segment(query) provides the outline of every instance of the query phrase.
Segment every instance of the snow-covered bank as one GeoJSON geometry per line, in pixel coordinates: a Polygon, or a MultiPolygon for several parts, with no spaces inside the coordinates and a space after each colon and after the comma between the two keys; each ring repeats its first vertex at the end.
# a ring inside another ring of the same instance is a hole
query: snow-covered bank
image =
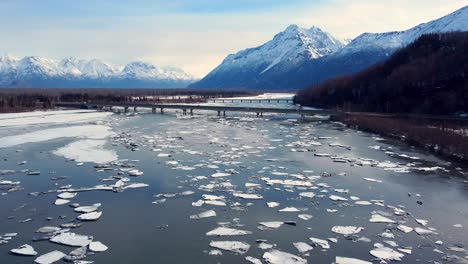
{"type": "Polygon", "coordinates": [[[65,127],[46,129],[24,134],[9,136],[0,138],[0,148],[11,147],[27,143],[33,143],[52,140],[62,138],[76,138],[99,139],[103,139],[110,136],[114,135],[110,127],[102,125],[84,125],[80,126],[75,126],[65,127]]]}
{"type": "Polygon", "coordinates": [[[24,126],[28,125],[49,124],[59,124],[61,123],[72,124],[88,122],[101,120],[113,114],[109,112],[101,112],[90,110],[63,110],[61,111],[42,111],[19,113],[14,113],[0,114],[0,127],[24,126]]]}

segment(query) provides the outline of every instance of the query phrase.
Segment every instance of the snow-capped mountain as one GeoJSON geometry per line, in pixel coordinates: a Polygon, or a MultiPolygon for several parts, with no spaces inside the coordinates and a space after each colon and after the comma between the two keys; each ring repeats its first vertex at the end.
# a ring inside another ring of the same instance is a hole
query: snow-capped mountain
{"type": "Polygon", "coordinates": [[[199,87],[228,87],[250,86],[251,82],[254,82],[261,76],[271,72],[278,72],[287,71],[289,68],[301,65],[306,61],[315,59],[332,54],[345,46],[345,42],[338,39],[316,27],[308,29],[301,28],[295,25],[291,25],[282,32],[278,33],[272,40],[258,47],[244,50],[226,57],[222,64],[220,65],[194,86],[199,87]],[[240,86],[237,80],[243,82],[240,86]]]}
{"type": "Polygon", "coordinates": [[[108,87],[127,88],[125,87],[140,88],[160,87],[163,88],[183,88],[196,79],[180,69],[173,67],[167,67],[159,68],[149,63],[141,62],[132,62],[123,67],[116,66],[96,59],[88,60],[80,59],[72,57],[63,59],[58,61],[46,58],[34,56],[30,56],[19,59],[7,55],[0,57],[0,87],[108,87]]]}
{"type": "Polygon", "coordinates": [[[457,31],[468,31],[468,6],[439,19],[419,25],[408,30],[383,33],[365,33],[350,41],[342,41],[315,27],[308,30],[299,28],[293,25],[275,36],[273,40],[259,47],[245,50],[229,56],[216,68],[200,81],[192,85],[192,87],[218,88],[229,87],[243,87],[261,89],[299,89],[318,83],[337,76],[352,74],[384,60],[390,56],[397,50],[411,43],[424,34],[435,33],[441,33],[457,31]]]}
{"type": "Polygon", "coordinates": [[[468,6],[467,6],[448,15],[436,20],[427,23],[423,23],[405,31],[399,31],[383,33],[365,33],[359,36],[348,44],[340,53],[343,54],[354,52],[366,49],[377,48],[391,50],[402,48],[413,42],[423,34],[438,33],[461,31],[468,31],[468,6]]]}

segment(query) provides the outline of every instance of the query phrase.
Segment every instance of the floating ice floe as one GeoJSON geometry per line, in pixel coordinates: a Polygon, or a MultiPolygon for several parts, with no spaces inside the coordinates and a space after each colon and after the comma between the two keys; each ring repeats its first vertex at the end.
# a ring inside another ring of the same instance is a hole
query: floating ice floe
{"type": "Polygon", "coordinates": [[[61,205],[66,204],[70,202],[70,200],[62,199],[55,199],[57,200],[53,203],[56,205],[61,205]]]}
{"type": "Polygon", "coordinates": [[[332,232],[344,235],[349,235],[356,234],[363,230],[364,229],[363,227],[349,226],[335,226],[331,228],[332,232]]]}
{"type": "Polygon", "coordinates": [[[313,217],[312,215],[308,214],[301,214],[297,216],[299,217],[299,218],[307,221],[308,220],[312,219],[313,217]]]}
{"type": "Polygon", "coordinates": [[[98,241],[92,241],[88,246],[90,251],[95,252],[103,252],[107,250],[108,248],[107,246],[102,243],[98,241]]]}
{"type": "Polygon", "coordinates": [[[241,193],[233,193],[233,196],[244,199],[250,199],[254,200],[263,199],[263,196],[262,196],[258,194],[241,193]]]}
{"type": "Polygon", "coordinates": [[[294,207],[286,207],[284,208],[277,211],[279,212],[300,212],[300,210],[294,207]]]}
{"type": "Polygon", "coordinates": [[[324,249],[330,249],[330,246],[327,240],[320,239],[311,237],[308,239],[311,240],[311,241],[314,245],[322,247],[324,249]]]}
{"type": "Polygon", "coordinates": [[[281,227],[284,223],[285,222],[276,221],[273,221],[269,222],[260,222],[259,225],[265,228],[270,228],[275,229],[281,227]]]}
{"type": "Polygon", "coordinates": [[[348,199],[346,198],[335,195],[330,195],[329,198],[330,199],[334,201],[348,201],[348,199]]]}
{"type": "Polygon", "coordinates": [[[211,241],[209,245],[214,248],[233,252],[241,254],[245,254],[249,249],[250,245],[244,242],[238,241],[211,241]]]}
{"type": "Polygon", "coordinates": [[[421,228],[417,227],[413,229],[415,230],[414,231],[419,235],[426,235],[437,234],[437,233],[431,230],[421,228]]]}
{"type": "Polygon", "coordinates": [[[38,254],[34,249],[33,247],[27,244],[25,244],[21,246],[10,251],[14,254],[26,256],[34,256],[38,254]]]}
{"type": "Polygon", "coordinates": [[[313,198],[315,197],[315,193],[311,192],[303,192],[298,194],[300,195],[298,196],[309,198],[313,198]]]}
{"type": "Polygon", "coordinates": [[[336,256],[335,259],[335,264],[372,264],[372,262],[361,260],[353,258],[342,257],[336,256]]]}
{"type": "Polygon", "coordinates": [[[401,258],[404,257],[404,254],[400,253],[399,252],[387,247],[380,247],[370,251],[370,253],[371,255],[384,261],[393,261],[391,260],[397,261],[401,261],[401,258]]]}
{"type": "Polygon", "coordinates": [[[248,256],[244,258],[249,262],[253,264],[262,264],[261,260],[250,256],[248,256]]]}
{"type": "Polygon", "coordinates": [[[65,254],[59,251],[55,250],[55,251],[50,252],[40,256],[35,259],[34,262],[38,264],[50,264],[56,262],[60,260],[66,256],[65,254]]]}
{"type": "Polygon", "coordinates": [[[372,214],[371,219],[370,217],[369,222],[378,223],[395,223],[395,221],[386,217],[383,216],[379,214],[372,214]]]}
{"type": "Polygon", "coordinates": [[[356,201],[355,204],[359,205],[363,205],[367,206],[368,205],[372,205],[372,203],[368,201],[362,200],[360,201],[356,201]]]}
{"type": "Polygon", "coordinates": [[[64,192],[57,195],[57,197],[61,199],[69,199],[73,198],[78,194],[76,193],[64,192]]]}
{"type": "Polygon", "coordinates": [[[253,233],[251,231],[235,229],[231,228],[223,227],[218,227],[206,233],[207,236],[231,236],[248,235],[253,233]]]}
{"type": "Polygon", "coordinates": [[[363,180],[371,182],[382,183],[382,181],[380,180],[375,179],[371,178],[363,178],[363,180]]]}
{"type": "Polygon", "coordinates": [[[36,230],[36,233],[53,233],[58,232],[62,229],[61,228],[52,226],[45,226],[43,227],[42,227],[36,230]]]}
{"type": "Polygon", "coordinates": [[[409,233],[413,231],[413,229],[414,228],[403,225],[398,225],[397,228],[401,231],[405,233],[409,233]]]}
{"type": "Polygon", "coordinates": [[[102,204],[98,203],[90,206],[80,206],[74,209],[75,212],[82,213],[88,213],[93,212],[98,210],[101,205],[102,204]]]}
{"type": "Polygon", "coordinates": [[[72,159],[78,162],[91,162],[101,164],[112,162],[118,160],[118,157],[115,151],[106,149],[103,147],[107,144],[107,140],[79,140],[71,143],[54,151],[54,154],[60,156],[64,157],[68,159],[72,159]]]}
{"type": "Polygon", "coordinates": [[[202,212],[196,215],[194,215],[190,216],[190,219],[192,219],[196,220],[204,218],[215,217],[217,215],[215,211],[213,210],[208,210],[203,212],[202,212]]]}
{"type": "Polygon", "coordinates": [[[304,242],[294,242],[293,244],[300,253],[305,253],[311,250],[313,250],[313,247],[308,244],[304,242]]]}
{"type": "Polygon", "coordinates": [[[212,174],[211,177],[215,178],[226,177],[231,175],[230,173],[226,173],[219,172],[212,174]]]}
{"type": "Polygon", "coordinates": [[[273,249],[263,254],[263,258],[267,263],[274,264],[306,264],[307,260],[295,255],[285,252],[273,249]]]}
{"type": "Polygon", "coordinates": [[[103,212],[97,211],[93,211],[95,212],[86,213],[82,214],[77,217],[77,219],[84,221],[95,221],[99,219],[101,217],[102,213],[103,212]]]}
{"type": "Polygon", "coordinates": [[[81,247],[89,245],[92,242],[93,238],[92,236],[79,235],[74,233],[68,232],[64,233],[62,233],[55,236],[50,239],[50,241],[56,243],[66,245],[68,246],[81,247]]]}
{"type": "Polygon", "coordinates": [[[419,219],[415,219],[416,222],[422,226],[426,226],[428,224],[428,220],[419,219]]]}
{"type": "Polygon", "coordinates": [[[281,203],[275,202],[267,202],[267,206],[270,208],[278,207],[280,204],[281,203]]]}

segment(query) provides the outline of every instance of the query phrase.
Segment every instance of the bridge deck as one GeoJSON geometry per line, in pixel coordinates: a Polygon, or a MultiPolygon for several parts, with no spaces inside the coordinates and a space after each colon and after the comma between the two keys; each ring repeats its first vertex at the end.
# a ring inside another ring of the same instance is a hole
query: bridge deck
{"type": "Polygon", "coordinates": [[[268,108],[252,107],[219,106],[202,105],[184,104],[150,104],[128,103],[90,103],[86,104],[82,103],[71,103],[65,102],[63,103],[57,103],[56,106],[67,107],[97,108],[102,108],[121,107],[125,109],[132,108],[139,108],[162,109],[179,109],[184,111],[203,110],[223,112],[240,112],[265,113],[280,113],[289,114],[312,115],[320,114],[321,115],[333,115],[335,112],[327,110],[303,109],[268,108]]]}

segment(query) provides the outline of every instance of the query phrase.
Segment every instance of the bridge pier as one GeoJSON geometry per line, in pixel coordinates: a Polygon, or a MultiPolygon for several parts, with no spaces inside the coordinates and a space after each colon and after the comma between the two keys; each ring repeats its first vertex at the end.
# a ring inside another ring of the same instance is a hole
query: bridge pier
{"type": "Polygon", "coordinates": [[[130,107],[124,107],[124,112],[127,113],[129,108],[130,107]]]}
{"type": "Polygon", "coordinates": [[[226,111],[223,111],[223,115],[225,118],[226,115],[226,111]]]}
{"type": "Polygon", "coordinates": [[[134,107],[134,112],[137,112],[137,107],[134,107]]]}
{"type": "Polygon", "coordinates": [[[272,102],[270,101],[272,100],[268,100],[268,103],[272,102]]]}
{"type": "Polygon", "coordinates": [[[260,117],[263,117],[263,112],[260,112],[260,117]]]}
{"type": "Polygon", "coordinates": [[[152,113],[154,114],[156,112],[156,108],[152,108],[152,113]]]}
{"type": "Polygon", "coordinates": [[[221,111],[219,109],[217,112],[218,117],[219,116],[221,116],[221,111]]]}
{"type": "Polygon", "coordinates": [[[190,109],[190,115],[193,116],[193,109],[190,109]]]}
{"type": "Polygon", "coordinates": [[[162,108],[160,108],[160,113],[163,114],[164,114],[164,109],[162,108]]]}
{"type": "Polygon", "coordinates": [[[182,112],[183,110],[183,115],[187,115],[187,109],[183,109],[182,112]]]}
{"type": "Polygon", "coordinates": [[[234,103],[234,100],[231,100],[231,103],[234,103]]]}

